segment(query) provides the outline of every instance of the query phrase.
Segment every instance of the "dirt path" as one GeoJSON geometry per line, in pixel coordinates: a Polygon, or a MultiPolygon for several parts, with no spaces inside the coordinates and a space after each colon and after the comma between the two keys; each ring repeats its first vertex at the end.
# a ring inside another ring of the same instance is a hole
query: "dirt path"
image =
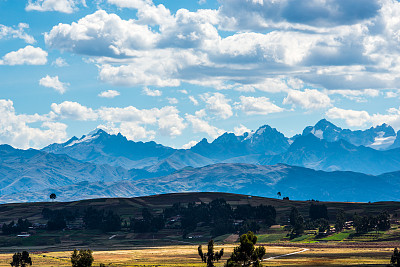
{"type": "Polygon", "coordinates": [[[266,261],[275,259],[288,256],[297,254],[302,253],[310,250],[306,248],[305,248],[300,251],[290,253],[276,256],[267,258],[268,259],[263,259],[263,261],[266,261]]]}

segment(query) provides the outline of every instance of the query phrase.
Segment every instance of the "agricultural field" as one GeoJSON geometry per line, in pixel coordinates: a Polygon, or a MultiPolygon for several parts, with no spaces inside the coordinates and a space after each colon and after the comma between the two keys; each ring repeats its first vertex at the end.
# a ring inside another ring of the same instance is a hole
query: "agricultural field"
{"type": "MultiPolygon", "coordinates": [[[[266,245],[267,254],[263,262],[264,266],[357,266],[361,265],[366,266],[387,266],[393,250],[391,248],[379,247],[372,248],[352,247],[337,247],[299,246],[291,247],[266,245]],[[285,256],[281,256],[295,252],[302,252],[296,254],[285,256]]],[[[139,249],[107,251],[95,251],[94,254],[95,261],[94,266],[99,266],[100,262],[107,266],[131,266],[142,267],[146,266],[171,267],[206,266],[201,262],[197,252],[197,246],[191,245],[183,245],[181,246],[145,247],[139,249]]],[[[61,251],[59,252],[40,252],[32,254],[33,266],[49,267],[64,266],[71,266],[69,259],[71,251],[61,251]]],[[[215,266],[222,266],[233,250],[234,244],[216,246],[216,249],[224,248],[225,254],[220,262],[215,266]]],[[[10,266],[9,264],[12,254],[0,254],[0,267],[10,266]]]]}
{"type": "MultiPolygon", "coordinates": [[[[400,247],[400,226],[396,215],[400,213],[400,202],[360,203],[320,202],[326,206],[330,217],[334,219],[338,210],[343,209],[347,214],[376,215],[386,210],[391,215],[391,228],[386,231],[371,231],[358,235],[353,226],[338,233],[317,234],[318,230],[307,230],[302,234],[290,239],[288,225],[288,218],[291,208],[295,207],[306,217],[311,201],[292,201],[231,194],[213,193],[183,193],[127,199],[100,199],[63,203],[59,202],[7,204],[0,205],[0,223],[7,223],[18,218],[27,219],[33,223],[46,224],[41,211],[45,208],[75,210],[81,211],[88,207],[94,207],[100,209],[111,209],[120,215],[123,221],[127,221],[132,217],[140,215],[143,208],[148,208],[153,214],[161,214],[164,209],[170,207],[175,203],[208,203],[217,198],[222,198],[233,207],[244,205],[258,206],[262,204],[275,206],[276,212],[276,224],[269,227],[263,227],[257,231],[258,244],[266,247],[267,253],[264,259],[264,266],[387,266],[394,247],[400,247]]],[[[31,236],[21,238],[14,235],[0,235],[0,266],[10,266],[10,260],[13,253],[24,250],[29,251],[35,266],[70,266],[70,258],[73,248],[94,250],[95,266],[99,266],[101,262],[107,266],[204,266],[197,254],[198,245],[205,246],[212,237],[216,244],[216,249],[224,248],[225,253],[222,259],[216,266],[222,266],[238,242],[239,234],[225,234],[211,237],[211,228],[206,225],[198,225],[194,231],[185,234],[181,228],[165,228],[153,233],[136,233],[126,228],[113,232],[105,232],[100,230],[74,229],[55,230],[37,229],[30,231],[31,236]]],[[[335,221],[331,219],[329,223],[333,227],[335,221]]]]}

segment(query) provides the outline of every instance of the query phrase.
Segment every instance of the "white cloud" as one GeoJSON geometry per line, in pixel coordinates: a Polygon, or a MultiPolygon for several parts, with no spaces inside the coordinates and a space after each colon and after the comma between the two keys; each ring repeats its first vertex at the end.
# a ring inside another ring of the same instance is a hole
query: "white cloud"
{"type": "Polygon", "coordinates": [[[207,93],[203,95],[202,94],[202,98],[207,104],[207,111],[223,119],[227,119],[233,115],[232,108],[229,103],[231,100],[226,98],[223,94],[219,93],[215,93],[211,94],[207,93]]]}
{"type": "Polygon", "coordinates": [[[179,110],[175,107],[167,106],[160,109],[156,108],[150,109],[144,109],[140,110],[132,106],[122,108],[114,108],[104,107],[97,110],[100,119],[112,123],[122,123],[127,122],[139,124],[157,125],[160,135],[173,136],[181,135],[182,131],[186,126],[183,121],[183,118],[179,116],[179,110]]]}
{"type": "Polygon", "coordinates": [[[44,65],[47,63],[47,59],[48,53],[40,48],[39,47],[35,48],[35,47],[29,45],[16,51],[11,52],[3,56],[2,60],[0,60],[0,65],[44,65]]]}
{"type": "Polygon", "coordinates": [[[50,77],[52,76],[47,75],[47,76],[40,79],[39,84],[42,86],[55,89],[57,91],[62,94],[66,91],[68,85],[69,85],[68,83],[64,83],[60,81],[58,76],[50,77]]]}
{"type": "Polygon", "coordinates": [[[370,120],[370,116],[367,111],[348,110],[337,108],[335,107],[330,109],[326,112],[326,116],[331,119],[344,119],[347,125],[352,126],[364,126],[370,120]]]}
{"type": "Polygon", "coordinates": [[[177,91],[183,94],[188,94],[188,91],[184,89],[180,90],[177,91]]]}
{"type": "MultiPolygon", "coordinates": [[[[221,7],[217,10],[202,9],[192,12],[182,8],[174,14],[162,4],[156,6],[152,1],[138,0],[108,0],[108,4],[113,4],[121,8],[136,8],[137,19],[124,20],[117,15],[100,10],[73,23],[56,25],[45,36],[46,44],[51,48],[87,56],[99,67],[99,79],[112,85],[174,87],[184,83],[250,92],[257,90],[274,93],[302,90],[306,87],[333,90],[397,89],[400,79],[400,49],[399,40],[400,24],[395,18],[400,17],[400,2],[392,0],[372,1],[360,4],[360,0],[338,1],[305,1],[301,0],[281,1],[266,0],[262,1],[220,0],[221,7]],[[231,29],[231,34],[226,37],[220,35],[218,30],[231,29]],[[354,7],[359,11],[354,14],[354,7]]],[[[361,102],[366,96],[341,95],[361,102]]],[[[307,105],[312,109],[316,105],[307,105]]]]}
{"type": "Polygon", "coordinates": [[[156,132],[153,130],[148,130],[144,127],[140,126],[138,123],[132,122],[122,122],[118,127],[113,123],[107,123],[107,125],[100,125],[96,128],[98,128],[102,129],[111,134],[116,134],[120,133],[125,136],[128,140],[133,140],[135,141],[140,140],[144,140],[146,139],[151,140],[155,138],[156,132]]]}
{"type": "Polygon", "coordinates": [[[400,96],[400,91],[388,91],[385,93],[385,97],[388,98],[395,98],[400,96]]]}
{"type": "Polygon", "coordinates": [[[76,102],[66,101],[63,102],[59,104],[53,103],[51,106],[52,112],[54,112],[55,116],[62,119],[68,119],[82,121],[96,120],[98,117],[97,113],[93,110],[76,102]]]}
{"type": "Polygon", "coordinates": [[[400,108],[389,108],[386,114],[377,113],[373,114],[369,114],[367,111],[361,110],[342,109],[335,107],[330,109],[326,113],[326,117],[333,119],[341,119],[345,120],[346,124],[350,126],[381,125],[382,123],[386,123],[392,126],[396,129],[400,129],[400,108]]]}
{"type": "Polygon", "coordinates": [[[210,137],[215,138],[216,138],[225,132],[225,131],[216,127],[211,125],[206,120],[202,119],[207,116],[205,110],[200,110],[196,112],[195,111],[195,115],[187,114],[185,116],[186,119],[191,125],[194,133],[207,133],[210,137]]]}
{"type": "Polygon", "coordinates": [[[236,103],[236,108],[240,109],[247,114],[250,115],[256,114],[261,115],[267,115],[271,113],[273,113],[282,112],[284,109],[272,103],[269,99],[270,98],[262,97],[252,97],[240,96],[240,103],[236,103]]]}
{"type": "Polygon", "coordinates": [[[34,148],[40,148],[52,142],[60,142],[65,140],[67,136],[66,131],[67,125],[57,122],[50,122],[46,116],[41,116],[37,114],[33,115],[16,114],[12,101],[2,99],[0,102],[0,113],[2,114],[0,117],[0,143],[6,143],[18,148],[26,149],[31,147],[34,148]],[[42,122],[39,127],[32,127],[28,125],[31,123],[36,123],[38,122],[42,122]]]}
{"type": "Polygon", "coordinates": [[[171,105],[178,104],[179,103],[178,99],[172,97],[168,97],[167,99],[168,101],[171,105]]]}
{"type": "Polygon", "coordinates": [[[169,136],[173,137],[181,135],[183,130],[186,128],[186,124],[182,121],[185,121],[179,115],[179,111],[174,107],[169,107],[167,112],[163,113],[160,117],[158,121],[158,125],[161,135],[169,136]]]}
{"type": "Polygon", "coordinates": [[[152,4],[152,1],[150,0],[108,0],[106,1],[110,4],[113,4],[121,8],[129,8],[138,9],[144,7],[144,6],[152,4]]]}
{"type": "Polygon", "coordinates": [[[163,93],[159,90],[152,90],[147,87],[144,87],[142,92],[144,92],[142,93],[148,96],[152,96],[154,97],[163,95],[161,94],[163,93]]]}
{"type": "Polygon", "coordinates": [[[158,38],[158,34],[150,30],[148,26],[137,24],[134,19],[128,20],[124,20],[115,14],[109,14],[103,10],[99,10],[92,14],[80,19],[77,23],[67,24],[59,24],[53,27],[49,33],[45,33],[45,42],[49,47],[66,51],[70,51],[79,54],[94,56],[100,56],[120,58],[136,56],[136,51],[153,47],[158,38]]]}
{"type": "Polygon", "coordinates": [[[24,40],[26,43],[31,44],[35,43],[36,41],[33,36],[30,35],[25,32],[25,29],[29,29],[29,25],[25,23],[19,23],[17,28],[15,27],[10,27],[0,24],[0,39],[3,39],[16,38],[24,40]]]}
{"type": "Polygon", "coordinates": [[[357,102],[364,102],[366,101],[366,97],[370,97],[370,98],[374,97],[378,97],[380,95],[380,91],[375,89],[366,89],[362,90],[326,90],[326,93],[330,95],[334,94],[338,94],[344,97],[357,102]]]}
{"type": "Polygon", "coordinates": [[[182,134],[182,132],[186,127],[184,120],[179,114],[179,110],[175,107],[167,106],[161,108],[141,109],[131,106],[122,108],[116,107],[102,107],[98,109],[93,109],[82,105],[76,102],[66,101],[59,104],[53,103],[51,106],[52,111],[49,116],[55,120],[59,120],[63,119],[81,121],[102,121],[106,124],[100,124],[103,128],[110,132],[116,133],[120,132],[132,140],[137,140],[141,138],[154,139],[156,132],[145,127],[146,126],[156,126],[158,130],[157,134],[165,136],[175,137],[182,134]]]}
{"type": "Polygon", "coordinates": [[[192,105],[198,106],[199,104],[198,100],[193,96],[188,96],[189,100],[194,104],[192,105]]]}
{"type": "Polygon", "coordinates": [[[120,95],[120,93],[118,91],[114,90],[109,90],[101,92],[98,96],[100,97],[107,98],[113,98],[120,95]]]}
{"type": "Polygon", "coordinates": [[[236,127],[234,127],[234,133],[236,136],[240,136],[244,134],[245,133],[249,133],[252,131],[250,130],[246,127],[244,125],[240,124],[240,126],[236,127]]]}
{"type": "Polygon", "coordinates": [[[66,60],[60,57],[59,57],[51,63],[53,64],[51,65],[59,67],[64,67],[70,65],[65,61],[66,60]]]}
{"type": "MultiPolygon", "coordinates": [[[[25,9],[27,10],[25,11],[42,11],[40,12],[49,11],[55,11],[65,13],[73,13],[76,9],[77,11],[76,5],[76,1],[72,0],[29,0],[27,5],[25,9]]],[[[86,5],[84,1],[83,3],[85,5],[86,5]]]]}
{"type": "Polygon", "coordinates": [[[182,148],[183,149],[189,149],[196,145],[198,142],[193,140],[193,141],[188,142],[188,143],[183,145],[182,148]]]}
{"type": "Polygon", "coordinates": [[[283,104],[290,104],[294,106],[299,106],[304,109],[320,109],[329,107],[332,105],[329,96],[315,89],[306,89],[303,91],[291,90],[283,101],[283,104]]]}

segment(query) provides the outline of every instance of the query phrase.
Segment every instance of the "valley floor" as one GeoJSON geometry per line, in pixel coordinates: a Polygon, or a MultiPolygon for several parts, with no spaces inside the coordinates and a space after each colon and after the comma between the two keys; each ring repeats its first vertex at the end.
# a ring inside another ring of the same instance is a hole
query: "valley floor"
{"type": "MultiPolygon", "coordinates": [[[[366,248],[361,246],[343,247],[339,245],[330,247],[313,245],[313,246],[303,246],[300,244],[291,247],[267,244],[266,246],[267,254],[265,257],[264,266],[373,266],[388,266],[393,249],[392,247],[372,247],[366,248]],[[274,257],[299,251],[303,251],[301,253],[275,258],[274,257]],[[304,251],[304,247],[308,247],[309,250],[304,251]]],[[[98,266],[102,262],[108,266],[131,266],[142,267],[146,266],[171,267],[205,266],[200,260],[197,254],[197,246],[193,245],[184,245],[180,246],[167,246],[142,248],[133,250],[99,251],[94,252],[95,263],[94,266],[98,266]]],[[[69,259],[71,251],[61,251],[59,252],[43,252],[31,253],[34,266],[48,267],[53,266],[71,266],[69,259]]],[[[216,246],[217,249],[224,248],[225,254],[222,260],[215,266],[222,266],[233,250],[234,245],[230,245],[216,246]]],[[[0,254],[0,267],[10,266],[10,260],[13,254],[0,254]]]]}

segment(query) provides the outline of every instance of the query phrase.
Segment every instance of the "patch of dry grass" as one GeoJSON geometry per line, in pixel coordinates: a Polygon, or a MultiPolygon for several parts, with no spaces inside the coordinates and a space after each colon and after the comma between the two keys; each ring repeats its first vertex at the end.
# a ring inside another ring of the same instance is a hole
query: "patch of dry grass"
{"type": "MultiPolygon", "coordinates": [[[[195,267],[206,266],[200,260],[197,254],[197,246],[188,245],[182,246],[173,246],[144,248],[128,250],[104,251],[94,251],[95,267],[102,263],[110,266],[143,267],[157,266],[158,267],[186,267],[191,266],[195,267]]],[[[310,250],[303,253],[271,260],[264,263],[264,266],[344,266],[360,264],[388,264],[392,250],[391,248],[310,248],[310,250]]],[[[40,254],[32,254],[33,266],[48,267],[58,267],[71,266],[69,259],[71,252],[67,251],[64,252],[51,252],[40,254]]],[[[290,247],[266,246],[267,253],[266,257],[276,256],[301,250],[302,248],[290,247]]],[[[234,245],[226,245],[222,246],[216,246],[215,250],[224,248],[225,254],[222,261],[216,265],[221,267],[233,250],[234,245]]],[[[9,264],[12,254],[0,254],[0,267],[11,266],[9,264]]]]}

